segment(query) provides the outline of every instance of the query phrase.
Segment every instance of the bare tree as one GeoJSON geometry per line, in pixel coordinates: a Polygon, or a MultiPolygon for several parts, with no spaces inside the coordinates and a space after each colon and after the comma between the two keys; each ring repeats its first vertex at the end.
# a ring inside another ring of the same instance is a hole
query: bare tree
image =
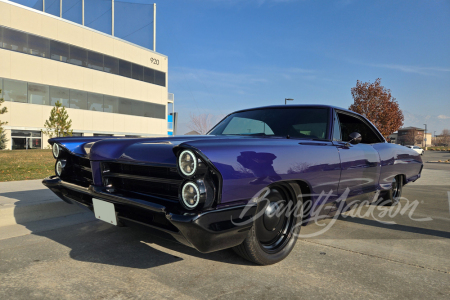
{"type": "Polygon", "coordinates": [[[409,130],[408,132],[399,138],[399,140],[403,142],[405,146],[406,145],[414,145],[415,143],[415,134],[413,130],[409,130]]]}
{"type": "Polygon", "coordinates": [[[188,128],[202,135],[206,134],[212,127],[212,120],[213,116],[209,114],[198,114],[198,115],[191,113],[190,116],[190,120],[188,124],[187,125],[188,128]]]}
{"type": "Polygon", "coordinates": [[[440,136],[439,141],[442,145],[443,144],[448,147],[450,144],[450,130],[448,129],[444,129],[441,134],[441,138],[440,136]]]}
{"type": "Polygon", "coordinates": [[[424,140],[423,136],[421,135],[416,135],[414,138],[416,146],[417,145],[422,145],[424,140]]]}

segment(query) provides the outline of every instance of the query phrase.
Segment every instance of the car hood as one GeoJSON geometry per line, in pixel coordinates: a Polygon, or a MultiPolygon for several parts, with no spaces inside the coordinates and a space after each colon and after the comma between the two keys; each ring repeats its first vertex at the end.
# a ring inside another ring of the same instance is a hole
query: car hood
{"type": "Polygon", "coordinates": [[[241,136],[225,136],[203,135],[201,136],[158,137],[152,138],[120,138],[98,137],[88,137],[76,138],[72,137],[60,138],[54,138],[49,140],[50,144],[57,143],[61,145],[74,155],[82,156],[94,161],[102,161],[106,160],[153,163],[154,164],[176,164],[176,158],[174,154],[173,149],[178,146],[187,145],[197,148],[201,152],[202,148],[221,147],[225,147],[233,145],[257,144],[262,143],[268,144],[272,138],[241,136]]]}

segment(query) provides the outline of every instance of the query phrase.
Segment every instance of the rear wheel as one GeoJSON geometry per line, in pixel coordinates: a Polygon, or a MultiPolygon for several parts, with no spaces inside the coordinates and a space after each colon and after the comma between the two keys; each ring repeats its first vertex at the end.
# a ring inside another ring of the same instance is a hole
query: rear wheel
{"type": "Polygon", "coordinates": [[[391,189],[383,193],[382,196],[381,204],[385,205],[386,206],[392,206],[397,205],[400,199],[402,194],[403,181],[403,177],[402,175],[398,175],[394,177],[391,187],[391,189]]]}
{"type": "Polygon", "coordinates": [[[266,198],[258,204],[257,215],[252,227],[243,243],[233,248],[235,252],[244,258],[260,265],[268,265],[276,263],[282,260],[289,255],[295,244],[300,231],[303,211],[302,208],[303,203],[301,195],[300,188],[295,184],[282,184],[270,188],[270,191],[266,198]]]}

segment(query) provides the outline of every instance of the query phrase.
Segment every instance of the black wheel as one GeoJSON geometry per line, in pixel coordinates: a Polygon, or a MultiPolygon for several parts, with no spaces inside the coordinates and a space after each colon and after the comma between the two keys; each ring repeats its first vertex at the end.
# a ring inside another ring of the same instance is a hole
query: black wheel
{"type": "Polygon", "coordinates": [[[380,202],[382,205],[388,206],[392,206],[397,205],[400,199],[402,194],[403,181],[403,177],[402,175],[398,175],[394,177],[392,184],[391,189],[383,193],[381,198],[382,198],[380,202]]]}
{"type": "Polygon", "coordinates": [[[276,263],[287,257],[295,245],[301,226],[303,210],[303,202],[300,189],[297,184],[282,184],[270,188],[270,192],[265,199],[258,204],[257,217],[254,221],[253,225],[243,243],[233,248],[235,252],[244,258],[257,264],[264,265],[268,265],[276,263]]]}

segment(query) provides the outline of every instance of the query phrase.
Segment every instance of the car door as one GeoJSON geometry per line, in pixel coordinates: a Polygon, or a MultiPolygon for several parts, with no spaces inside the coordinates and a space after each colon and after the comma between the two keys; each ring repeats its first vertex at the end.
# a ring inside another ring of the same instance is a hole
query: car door
{"type": "Polygon", "coordinates": [[[341,175],[338,190],[338,194],[342,195],[349,188],[349,197],[358,196],[363,200],[367,198],[366,196],[372,196],[378,187],[381,166],[379,153],[373,148],[372,144],[381,142],[382,140],[378,133],[372,129],[370,124],[361,117],[350,112],[337,110],[335,112],[335,120],[333,138],[333,142],[338,149],[341,162],[341,175]],[[349,135],[354,132],[359,132],[363,138],[361,142],[357,144],[349,144],[349,135]]]}

